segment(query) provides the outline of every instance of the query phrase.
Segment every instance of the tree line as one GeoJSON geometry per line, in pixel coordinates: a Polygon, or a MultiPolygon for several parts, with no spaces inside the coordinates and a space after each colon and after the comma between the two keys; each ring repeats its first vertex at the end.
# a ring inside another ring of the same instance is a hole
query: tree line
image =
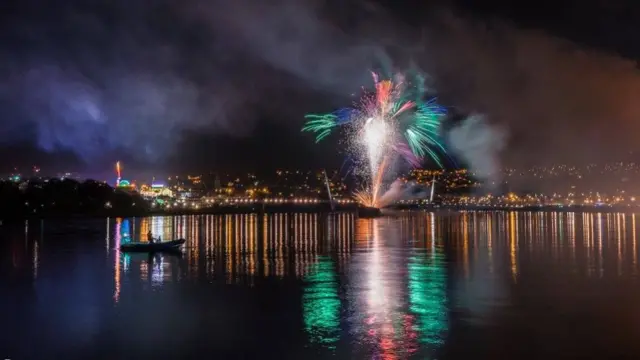
{"type": "Polygon", "coordinates": [[[136,193],[114,188],[103,182],[92,180],[88,180],[80,182],[72,179],[49,179],[47,180],[32,180],[23,182],[7,181],[0,182],[0,219],[36,216],[100,215],[134,215],[140,213],[144,213],[149,210],[149,203],[136,193]]]}

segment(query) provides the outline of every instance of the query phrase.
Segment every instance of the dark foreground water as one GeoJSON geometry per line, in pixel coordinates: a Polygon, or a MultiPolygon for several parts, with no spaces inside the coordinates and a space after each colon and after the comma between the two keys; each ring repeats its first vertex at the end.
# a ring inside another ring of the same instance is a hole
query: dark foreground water
{"type": "Polygon", "coordinates": [[[328,218],[312,214],[270,215],[265,218],[252,215],[166,217],[80,221],[41,221],[0,227],[0,359],[205,359],[262,358],[295,359],[333,358],[394,359],[495,359],[640,358],[640,280],[638,273],[637,216],[616,214],[478,212],[474,213],[415,213],[366,221],[347,214],[328,218]],[[129,255],[118,252],[118,243],[139,238],[150,229],[165,239],[184,237],[189,240],[184,255],[129,255]]]}

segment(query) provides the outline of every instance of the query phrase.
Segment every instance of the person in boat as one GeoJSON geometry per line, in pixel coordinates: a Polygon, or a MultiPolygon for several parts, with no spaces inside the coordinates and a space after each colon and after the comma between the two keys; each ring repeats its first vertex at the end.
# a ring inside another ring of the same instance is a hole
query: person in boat
{"type": "Polygon", "coordinates": [[[154,243],[154,239],[151,231],[150,230],[147,234],[147,238],[149,243],[153,244],[154,243]]]}

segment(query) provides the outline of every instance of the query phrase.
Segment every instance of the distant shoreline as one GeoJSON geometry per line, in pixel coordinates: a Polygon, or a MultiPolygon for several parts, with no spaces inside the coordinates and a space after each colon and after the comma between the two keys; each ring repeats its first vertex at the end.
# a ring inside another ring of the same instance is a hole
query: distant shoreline
{"type": "Polygon", "coordinates": [[[640,207],[616,206],[529,206],[518,207],[496,206],[457,206],[459,205],[421,206],[397,206],[389,209],[399,210],[416,211],[436,211],[440,210],[459,211],[504,211],[527,212],[569,212],[592,213],[640,213],[640,207]]]}
{"type": "Polygon", "coordinates": [[[9,222],[37,219],[67,219],[90,218],[125,217],[170,216],[193,215],[221,215],[250,214],[295,213],[357,213],[361,217],[374,217],[380,215],[380,211],[377,209],[359,207],[355,204],[345,205],[339,205],[332,211],[328,204],[312,205],[288,205],[269,205],[263,206],[259,205],[237,206],[217,206],[197,209],[189,208],[123,210],[117,210],[113,209],[96,212],[74,212],[44,213],[24,215],[20,214],[0,215],[0,221],[9,222]]]}
{"type": "MultiPolygon", "coordinates": [[[[115,210],[86,213],[75,212],[65,213],[44,213],[25,216],[18,214],[5,215],[0,218],[3,222],[11,222],[38,219],[70,219],[93,218],[122,217],[170,216],[191,215],[217,215],[295,213],[332,213],[331,209],[326,205],[303,206],[273,205],[263,207],[259,205],[245,206],[229,206],[194,209],[164,209],[119,211],[115,210]]],[[[458,206],[449,205],[431,206],[420,205],[408,206],[398,206],[382,209],[365,208],[354,205],[342,205],[335,208],[334,213],[353,213],[362,218],[371,218],[383,216],[395,212],[424,212],[443,211],[462,212],[466,211],[481,212],[549,212],[606,213],[640,213],[640,208],[605,206],[598,207],[588,206],[569,206],[565,207],[549,206],[536,206],[524,207],[458,206]]]]}

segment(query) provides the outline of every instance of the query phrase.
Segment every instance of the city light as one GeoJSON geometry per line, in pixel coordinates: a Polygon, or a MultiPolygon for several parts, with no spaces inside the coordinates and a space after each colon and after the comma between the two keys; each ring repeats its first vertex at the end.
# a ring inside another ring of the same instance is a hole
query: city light
{"type": "MultiPolygon", "coordinates": [[[[440,207],[475,209],[490,209],[595,208],[636,209],[640,204],[636,199],[639,193],[640,167],[633,163],[612,163],[599,166],[593,165],[582,167],[561,165],[549,167],[537,167],[526,170],[504,169],[501,174],[502,183],[488,186],[477,180],[474,173],[465,169],[443,170],[414,169],[397,180],[401,184],[412,184],[420,188],[418,196],[405,196],[388,204],[400,209],[414,209],[440,207]],[[532,184],[535,191],[524,191],[516,185],[521,182],[532,184]],[[544,186],[554,191],[542,191],[544,186]]],[[[243,176],[233,175],[181,175],[169,177],[166,182],[156,182],[154,178],[138,187],[130,179],[123,179],[122,162],[116,162],[117,190],[130,196],[139,196],[143,199],[128,202],[126,206],[140,209],[205,212],[211,209],[237,208],[249,211],[278,211],[287,207],[328,209],[327,205],[338,206],[344,209],[356,209],[357,203],[354,198],[355,193],[342,180],[346,177],[337,171],[329,171],[325,177],[325,171],[277,170],[270,176],[263,177],[250,173],[243,176]]],[[[81,185],[80,175],[69,173],[59,173],[53,177],[47,177],[34,170],[32,178],[21,175],[17,168],[3,179],[22,192],[46,186],[54,186],[61,181],[76,181],[81,185]]],[[[56,208],[55,201],[34,201],[26,198],[19,204],[31,213],[51,211],[56,208]]],[[[118,206],[110,199],[104,198],[101,208],[116,211],[118,206]]],[[[100,182],[99,186],[108,186],[108,182],[100,182]]]]}

